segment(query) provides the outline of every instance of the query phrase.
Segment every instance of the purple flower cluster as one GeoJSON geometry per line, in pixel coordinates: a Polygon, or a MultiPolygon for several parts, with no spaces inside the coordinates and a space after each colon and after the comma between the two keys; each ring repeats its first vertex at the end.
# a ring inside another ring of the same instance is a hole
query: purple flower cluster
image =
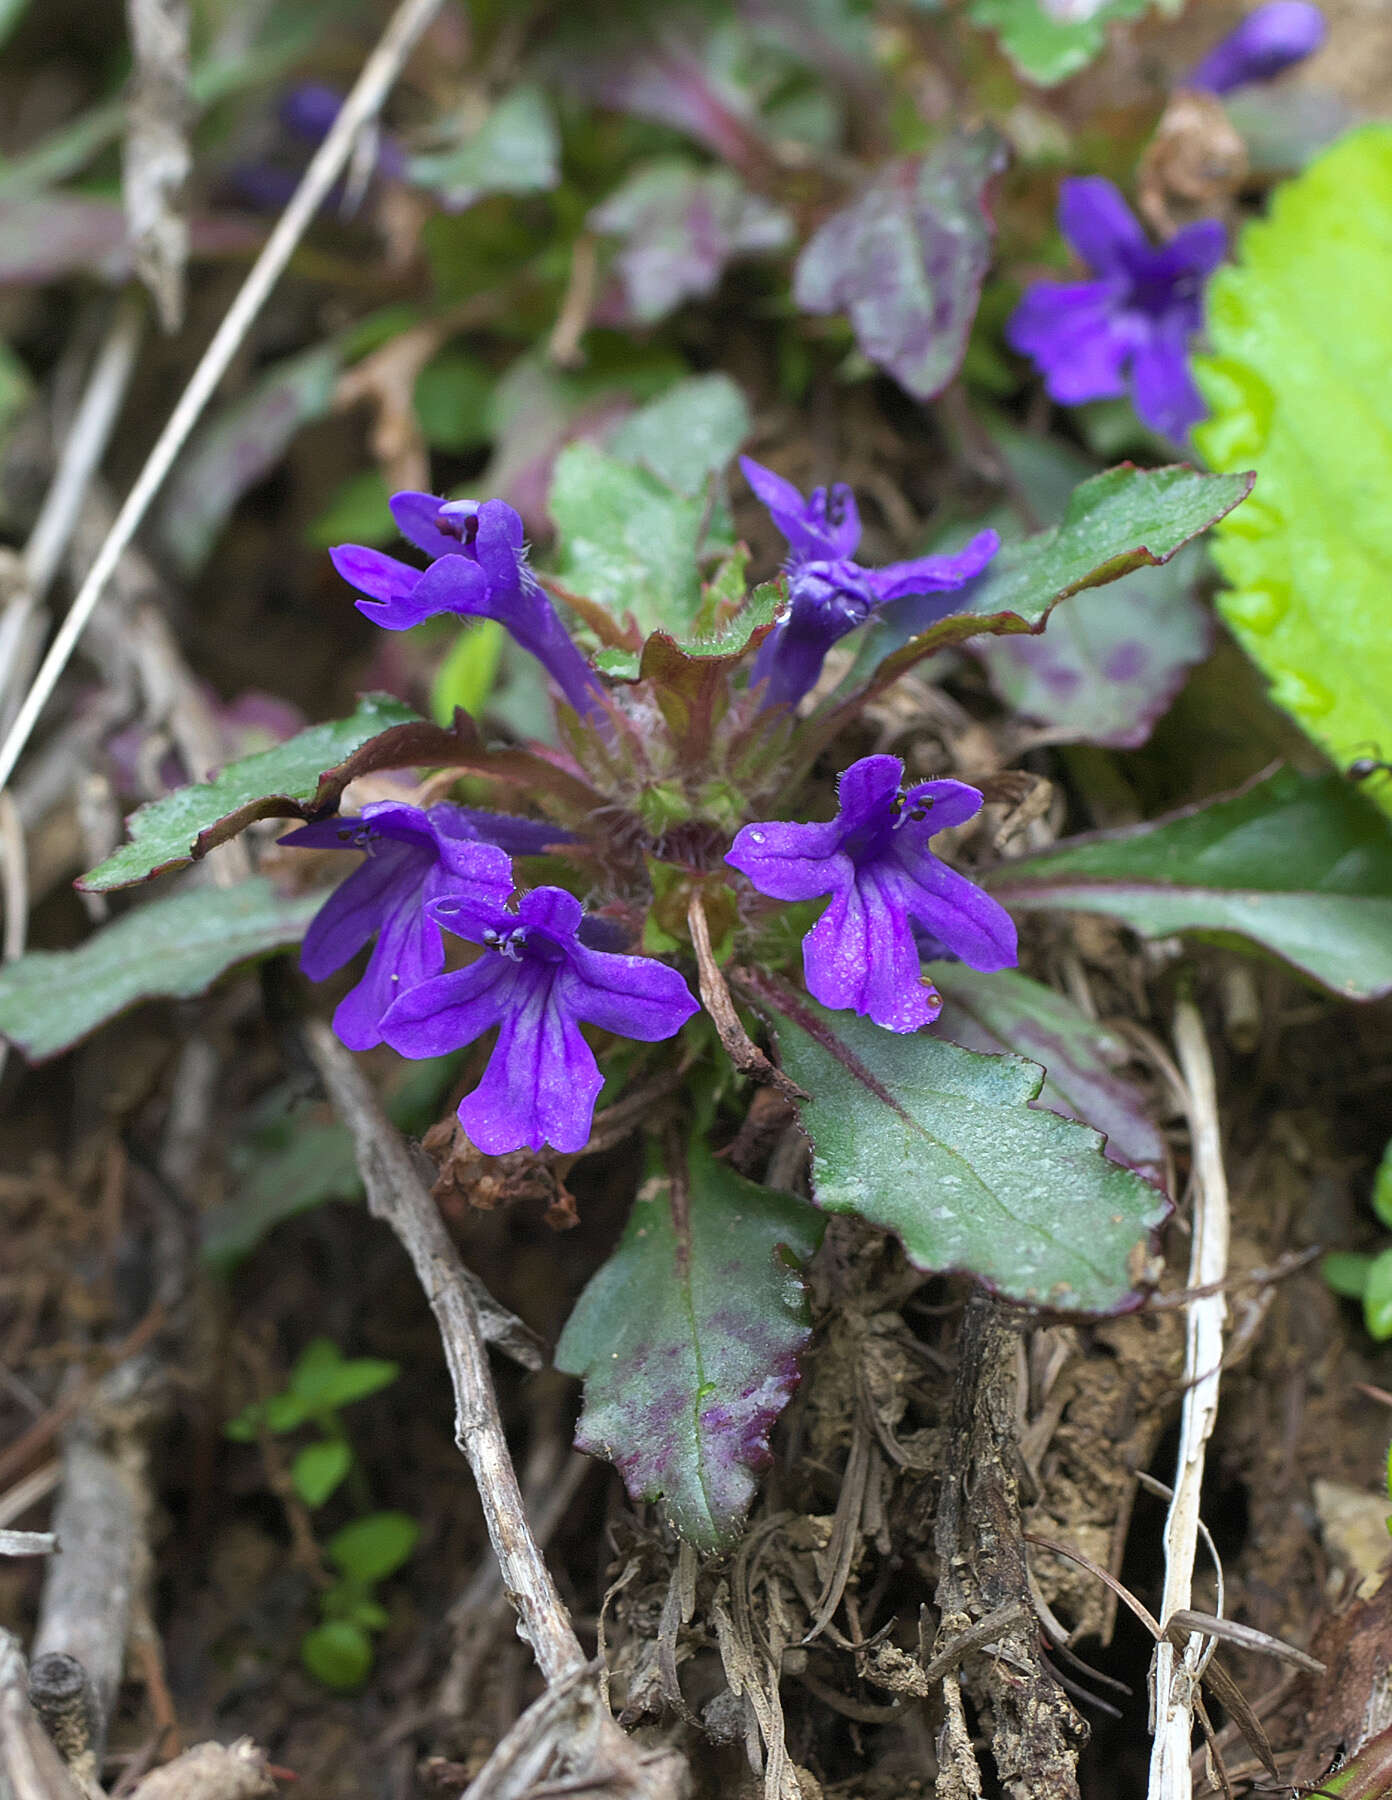
{"type": "MultiPolygon", "coordinates": [[[[563,849],[570,833],[549,824],[440,803],[426,809],[389,800],[364,807],[361,815],[309,823],[280,841],[305,848],[359,850],[365,859],[331,894],[306,936],[301,967],[314,980],[334,974],[372,943],[364,974],[336,1008],[334,1028],[351,1049],[387,1044],[411,1058],[439,1056],[498,1032],[481,1078],[458,1107],[471,1142],[489,1155],[549,1145],[567,1154],[584,1150],[603,1078],[581,1024],[649,1043],[674,1036],[699,1008],[681,973],[650,956],[618,953],[602,919],[561,886],[539,886],[517,895],[512,858],[563,849]],[[476,949],[472,961],[447,971],[445,932],[476,949]]],[[[936,1018],[941,1000],[921,978],[921,939],[984,970],[1015,961],[1015,927],[999,905],[930,853],[930,838],[973,817],[983,802],[977,790],[950,779],[903,786],[903,764],[892,756],[870,756],[841,776],[839,816],[827,824],[756,822],[739,830],[725,860],[765,896],[783,901],[830,898],[804,943],[805,976],[810,992],[829,1007],[853,1009],[896,1033],[916,1030],[936,1018]]],[[[613,700],[565,630],[528,566],[520,518],[503,501],[443,502],[426,494],[400,493],[391,504],[402,533],[431,560],[424,571],[361,545],[334,550],[335,566],[364,596],[359,609],[389,630],[402,630],[441,612],[496,619],[541,662],[575,712],[606,740],[613,700]]],[[[793,707],[816,679],[826,650],[887,600],[953,590],[980,572],[998,547],[994,532],[981,533],[963,552],[870,570],[852,561],[861,533],[854,498],[843,484],[804,498],[782,478],[748,461],[744,471],[788,540],[789,609],[759,650],[749,679],[753,717],[793,707]]]]}
{"type": "Polygon", "coordinates": [[[1226,230],[1218,220],[1201,220],[1182,229],[1162,247],[1153,246],[1117,188],[1101,176],[1065,180],[1060,189],[1059,224],[1063,234],[1094,275],[1084,282],[1043,281],[1030,286],[1010,321],[1006,335],[1014,348],[1037,362],[1051,398],[1067,405],[1130,394],[1139,418],[1156,431],[1182,438],[1205,411],[1188,366],[1189,343],[1201,326],[1203,285],[1226,253],[1226,230]]]}

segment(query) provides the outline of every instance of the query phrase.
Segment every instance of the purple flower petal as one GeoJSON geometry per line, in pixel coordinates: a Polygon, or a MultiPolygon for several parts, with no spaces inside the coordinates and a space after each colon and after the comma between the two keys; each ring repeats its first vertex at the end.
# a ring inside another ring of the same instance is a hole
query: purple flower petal
{"type": "Polygon", "coordinates": [[[1205,416],[1205,404],[1192,378],[1182,334],[1161,328],[1137,353],[1133,361],[1131,374],[1133,401],[1138,417],[1154,430],[1178,438],[1184,437],[1192,425],[1205,416]]]}
{"type": "Polygon", "coordinates": [[[952,554],[928,556],[889,566],[874,573],[872,578],[880,599],[884,602],[959,588],[982,573],[1000,547],[999,533],[989,529],[974,536],[962,550],[952,554]]]}
{"type": "Polygon", "coordinates": [[[1217,219],[1201,219],[1183,227],[1157,251],[1151,253],[1151,272],[1154,278],[1178,280],[1186,274],[1202,277],[1212,273],[1224,259],[1228,246],[1228,232],[1222,221],[1217,219]]]}
{"type": "Polygon", "coordinates": [[[445,961],[440,929],[425,915],[418,889],[411,900],[386,916],[362,978],[337,1006],[332,1023],[336,1034],[349,1050],[366,1050],[383,1042],[382,1021],[398,995],[439,973],[445,961]]]}
{"type": "Polygon", "coordinates": [[[1319,7],[1304,0],[1271,0],[1258,7],[1208,53],[1193,72],[1186,85],[1222,95],[1250,82],[1267,81],[1315,52],[1325,40],[1326,25],[1319,7]]]}
{"type": "Polygon", "coordinates": [[[447,503],[430,494],[407,490],[392,495],[389,504],[393,518],[402,535],[417,548],[432,558],[460,553],[462,548],[460,538],[441,529],[438,520],[447,503]]]}
{"type": "Polygon", "coordinates": [[[1058,207],[1058,220],[1061,232],[1075,250],[1099,276],[1128,275],[1135,253],[1149,249],[1146,235],[1118,188],[1104,177],[1068,178],[1061,183],[1058,207]]]}
{"type": "Polygon", "coordinates": [[[336,570],[346,581],[368,597],[368,603],[357,602],[359,609],[375,623],[392,630],[406,629],[430,614],[421,609],[415,597],[422,573],[410,565],[374,549],[356,545],[342,545],[330,549],[330,557],[336,570]]]}
{"type": "Polygon", "coordinates": [[[920,976],[920,956],[913,927],[918,923],[944,948],[976,967],[994,970],[1016,961],[1015,927],[1001,905],[931,853],[929,838],[974,816],[982,804],[979,791],[955,780],[926,781],[901,792],[904,765],[897,757],[865,757],[847,769],[839,781],[839,817],[825,825],[763,823],[742,829],[726,858],[767,895],[793,901],[831,894],[830,904],[804,940],[804,971],[809,991],[827,1006],[853,1009],[894,1032],[914,1031],[936,1017],[941,1001],[920,976]]]}
{"type": "MultiPolygon", "coordinates": [[[[432,860],[427,851],[402,845],[383,846],[346,877],[326,900],[308,929],[302,946],[300,968],[311,980],[322,981],[349,962],[382,927],[383,922],[398,905],[416,899],[432,860]]],[[[287,844],[314,845],[308,834],[322,829],[312,825],[279,841],[287,844]]]]}
{"type": "Polygon", "coordinates": [[[807,501],[790,482],[744,455],[739,464],[756,496],[763,503],[788,542],[794,560],[836,560],[850,557],[859,543],[861,528],[857,507],[851,489],[845,483],[835,483],[829,491],[819,487],[807,501]]]}
{"type": "Polygon", "coordinates": [[[1040,367],[1049,396],[1063,404],[1076,404],[1095,399],[1116,397],[1126,392],[1125,370],[1140,333],[1121,313],[1122,287],[1116,280],[1083,283],[1038,282],[1027,289],[1007,327],[1007,340],[1015,350],[1032,358],[1040,367]]]}

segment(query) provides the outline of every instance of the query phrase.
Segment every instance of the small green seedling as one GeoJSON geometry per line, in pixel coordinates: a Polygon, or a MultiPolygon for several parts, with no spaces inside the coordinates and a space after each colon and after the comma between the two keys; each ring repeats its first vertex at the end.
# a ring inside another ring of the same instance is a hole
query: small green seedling
{"type": "MultiPolygon", "coordinates": [[[[297,1452],[289,1470],[295,1491],[309,1509],[321,1508],[347,1480],[356,1498],[367,1504],[367,1484],[340,1416],[340,1409],[388,1386],[400,1373],[395,1363],[373,1358],[344,1359],[336,1345],[323,1338],[314,1340],[298,1358],[285,1391],[246,1408],[225,1426],[225,1435],[237,1442],[255,1441],[264,1431],[279,1437],[311,1424],[322,1434],[297,1452]]],[[[371,1672],[373,1656],[371,1633],[384,1629],[389,1617],[373,1592],[377,1583],[396,1571],[410,1555],[419,1535],[419,1526],[404,1513],[370,1512],[342,1527],[324,1546],[326,1558],[339,1573],[319,1597],[324,1619],[301,1640],[301,1656],[310,1673],[329,1687],[357,1689],[371,1672]]]]}
{"type": "MultiPolygon", "coordinates": [[[[1378,1253],[1332,1252],[1323,1257],[1321,1268],[1325,1280],[1336,1294],[1362,1302],[1365,1327],[1371,1337],[1380,1342],[1392,1338],[1392,1243],[1378,1253]]],[[[1373,1185],[1372,1207],[1380,1222],[1392,1231],[1392,1145],[1391,1141],[1382,1157],[1373,1185]]]]}

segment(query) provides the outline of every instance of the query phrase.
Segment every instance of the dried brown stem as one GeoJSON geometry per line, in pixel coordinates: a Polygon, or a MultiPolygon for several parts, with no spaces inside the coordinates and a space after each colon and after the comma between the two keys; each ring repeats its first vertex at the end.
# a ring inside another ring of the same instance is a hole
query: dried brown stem
{"type": "Polygon", "coordinates": [[[24,1659],[16,1638],[0,1629],[0,1800],[84,1800],[36,1715],[30,1702],[24,1659]]]}
{"type": "Polygon", "coordinates": [[[687,909],[688,925],[697,960],[699,988],[703,1005],[715,1025],[722,1045],[738,1070],[762,1083],[772,1086],[791,1101],[809,1099],[805,1091],[774,1065],[749,1037],[739,1017],[728,987],[715,959],[707,921],[700,894],[693,891],[687,909]]]}
{"type": "Polygon", "coordinates": [[[474,1473],[492,1545],[519,1618],[519,1626],[549,1683],[584,1666],[584,1654],[526,1518],[519,1485],[505,1438],[489,1368],[475,1280],[468,1274],[403,1140],[387,1118],[354,1059],[322,1021],[311,1021],[305,1029],[309,1048],[334,1105],[349,1130],[371,1213],[391,1227],[409,1256],[441,1333],[456,1400],[456,1441],[474,1473]]]}

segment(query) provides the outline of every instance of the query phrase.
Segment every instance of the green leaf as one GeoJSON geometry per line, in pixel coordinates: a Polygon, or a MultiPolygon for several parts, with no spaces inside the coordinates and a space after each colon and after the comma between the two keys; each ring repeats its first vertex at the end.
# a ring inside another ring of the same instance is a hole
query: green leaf
{"type": "Polygon", "coordinates": [[[449,726],[458,707],[474,717],[480,717],[496,682],[506,636],[502,626],[496,620],[476,619],[463,626],[438,670],[431,688],[431,713],[441,726],[449,726]]]}
{"type": "Polygon", "coordinates": [[[1392,1142],[1389,1142],[1384,1152],[1374,1179],[1372,1195],[1372,1207],[1380,1222],[1389,1229],[1392,1229],[1392,1142]]]}
{"type": "Polygon", "coordinates": [[[345,1619],[328,1620],[309,1631],[301,1641],[301,1657],[308,1672],[324,1685],[336,1690],[351,1691],[360,1688],[371,1673],[374,1656],[371,1640],[360,1625],[345,1619]]]}
{"type": "Polygon", "coordinates": [[[1367,1287],[1369,1273],[1374,1259],[1368,1254],[1351,1252],[1329,1252],[1320,1261],[1320,1273],[1333,1292],[1344,1298],[1361,1300],[1367,1287]]]}
{"type": "Polygon", "coordinates": [[[1149,938],[1192,932],[1270,951],[1326,987],[1349,998],[1371,999],[1392,991],[1392,831],[1364,798],[1337,776],[1308,777],[1284,769],[1224,798],[1133,827],[1066,840],[1054,849],[1004,865],[987,878],[991,893],[1014,910],[1058,908],[1112,915],[1149,938]]]}
{"type": "Polygon", "coordinates": [[[560,139],[550,105],[541,89],[521,86],[499,99],[479,128],[462,142],[439,152],[411,157],[407,170],[412,180],[437,192],[448,210],[457,212],[488,193],[525,194],[554,189],[559,179],[560,139]]]}
{"type": "Polygon", "coordinates": [[[383,1511],[355,1520],[334,1534],[325,1547],[327,1556],[347,1576],[358,1582],[370,1584],[383,1579],[401,1566],[410,1556],[420,1535],[420,1526],[408,1514],[392,1511],[383,1511]]]}
{"type": "Polygon", "coordinates": [[[388,694],[364,695],[352,717],[313,726],[271,749],[230,763],[209,782],[188,785],[141,807],[126,821],[131,840],[79,882],[84,891],[97,892],[133,885],[200,856],[260,817],[301,817],[320,797],[323,778],[369,741],[390,728],[415,722],[418,715],[388,694]]]}
{"type": "Polygon", "coordinates": [[[352,1463],[352,1451],[347,1442],[340,1439],[332,1439],[306,1446],[293,1459],[290,1474],[295,1490],[309,1508],[317,1508],[329,1499],[345,1478],[352,1463]]]}
{"type": "Polygon", "coordinates": [[[701,605],[698,550],[727,548],[729,540],[728,521],[720,507],[709,520],[704,499],[679,494],[652,475],[582,441],[568,445],[557,459],[548,506],[561,538],[560,578],[566,585],[608,608],[619,620],[630,611],[644,633],[661,628],[679,635],[691,627],[701,605]]]}
{"type": "Polygon", "coordinates": [[[1139,17],[1150,0],[1106,0],[1088,17],[1074,21],[1057,17],[1039,0],[970,0],[968,15],[975,25],[995,30],[1005,52],[1025,79],[1042,86],[1053,86],[1086,67],[1104,49],[1108,22],[1139,17]]]}
{"type": "Polygon", "coordinates": [[[1135,569],[1167,562],[1182,546],[1239,505],[1253,487],[1250,474],[1205,475],[1180,465],[1144,471],[1125,463],[1077,486],[1059,525],[1004,547],[971,590],[971,612],[949,616],[911,638],[879,665],[875,686],[882,686],[927,655],[981,633],[1039,632],[1055,604],[1083,590],[1101,586],[1135,569]]]}
{"type": "Polygon", "coordinates": [[[286,898],[262,877],[227,888],[204,887],[151,902],[102,927],[74,950],[32,952],[0,967],[0,1031],[34,1063],[56,1056],[120,1013],[143,1000],[190,997],[202,993],[230,969],[298,943],[325,897],[322,891],[286,898]]]}
{"type": "Polygon", "coordinates": [[[413,395],[416,417],[430,446],[456,454],[465,454],[487,445],[493,437],[492,415],[496,383],[493,374],[479,359],[457,349],[446,349],[426,365],[417,379],[413,395]]]}
{"type": "Polygon", "coordinates": [[[775,1010],[784,1069],[811,1097],[800,1109],[813,1144],[813,1197],[827,1211],[851,1213],[897,1233],[916,1267],[968,1272],[1008,1298],[1057,1310],[1108,1314],[1138,1304],[1136,1267],[1148,1236],[1167,1216],[1169,1205],[1158,1189],[1103,1156],[1099,1132],[1030,1105],[1040,1094],[1044,1071],[1022,1058],[983,1056],[924,1034],[896,1035],[852,1014],[835,1014],[763,979],[752,990],[775,1010]]]}
{"type": "MultiPolygon", "coordinates": [[[[1271,681],[1271,695],[1339,764],[1392,751],[1392,307],[1392,127],[1375,124],[1352,133],[1276,193],[1269,218],[1245,228],[1235,264],[1218,271],[1208,289],[1208,328],[1215,354],[1195,365],[1212,417],[1193,434],[1202,453],[1218,469],[1255,464],[1259,480],[1253,503],[1219,529],[1214,556],[1230,587],[1218,603],[1228,625],[1271,681]]],[[[1392,782],[1369,784],[1374,799],[1392,812],[1392,782]]]]}
{"type": "Polygon", "coordinates": [[[646,469],[673,490],[688,497],[703,494],[709,475],[724,469],[749,434],[752,424],[748,406],[739,387],[726,375],[717,373],[684,380],[628,417],[608,442],[611,455],[646,469]]]}
{"type": "Polygon", "coordinates": [[[1165,1138],[1151,1116],[1143,1091],[1120,1072],[1132,1057],[1125,1041],[1086,1015],[1068,999],[1013,969],[981,973],[962,963],[933,962],[924,971],[944,998],[944,1007],[932,1030],[936,1037],[988,1055],[1007,1051],[1026,1056],[1045,1067],[1046,1077],[1036,1105],[1089,1125],[1106,1134],[1106,1154],[1160,1184],[1167,1165],[1165,1138]]]}
{"type": "Polygon", "coordinates": [[[734,1536],[756,1491],[756,1472],[767,1460],[767,1435],[798,1381],[797,1356],[811,1334],[807,1306],[795,1265],[813,1253],[822,1225],[814,1210],[794,1197],[754,1185],[721,1163],[699,1139],[692,1141],[686,1170],[649,1180],[635,1203],[622,1242],[583,1292],[557,1347],[556,1367],[585,1377],[585,1401],[576,1446],[614,1462],[634,1498],[665,1498],[674,1523],[684,1539],[702,1549],[717,1549],[734,1536]]]}
{"type": "Polygon", "coordinates": [[[1371,1337],[1380,1342],[1392,1337],[1392,1245],[1376,1255],[1368,1269],[1362,1297],[1365,1327],[1371,1337]]]}
{"type": "Polygon", "coordinates": [[[328,1338],[312,1340],[298,1360],[291,1377],[291,1390],[310,1413],[341,1407],[376,1392],[398,1378],[399,1368],[394,1362],[369,1358],[345,1360],[336,1345],[328,1338]]]}

